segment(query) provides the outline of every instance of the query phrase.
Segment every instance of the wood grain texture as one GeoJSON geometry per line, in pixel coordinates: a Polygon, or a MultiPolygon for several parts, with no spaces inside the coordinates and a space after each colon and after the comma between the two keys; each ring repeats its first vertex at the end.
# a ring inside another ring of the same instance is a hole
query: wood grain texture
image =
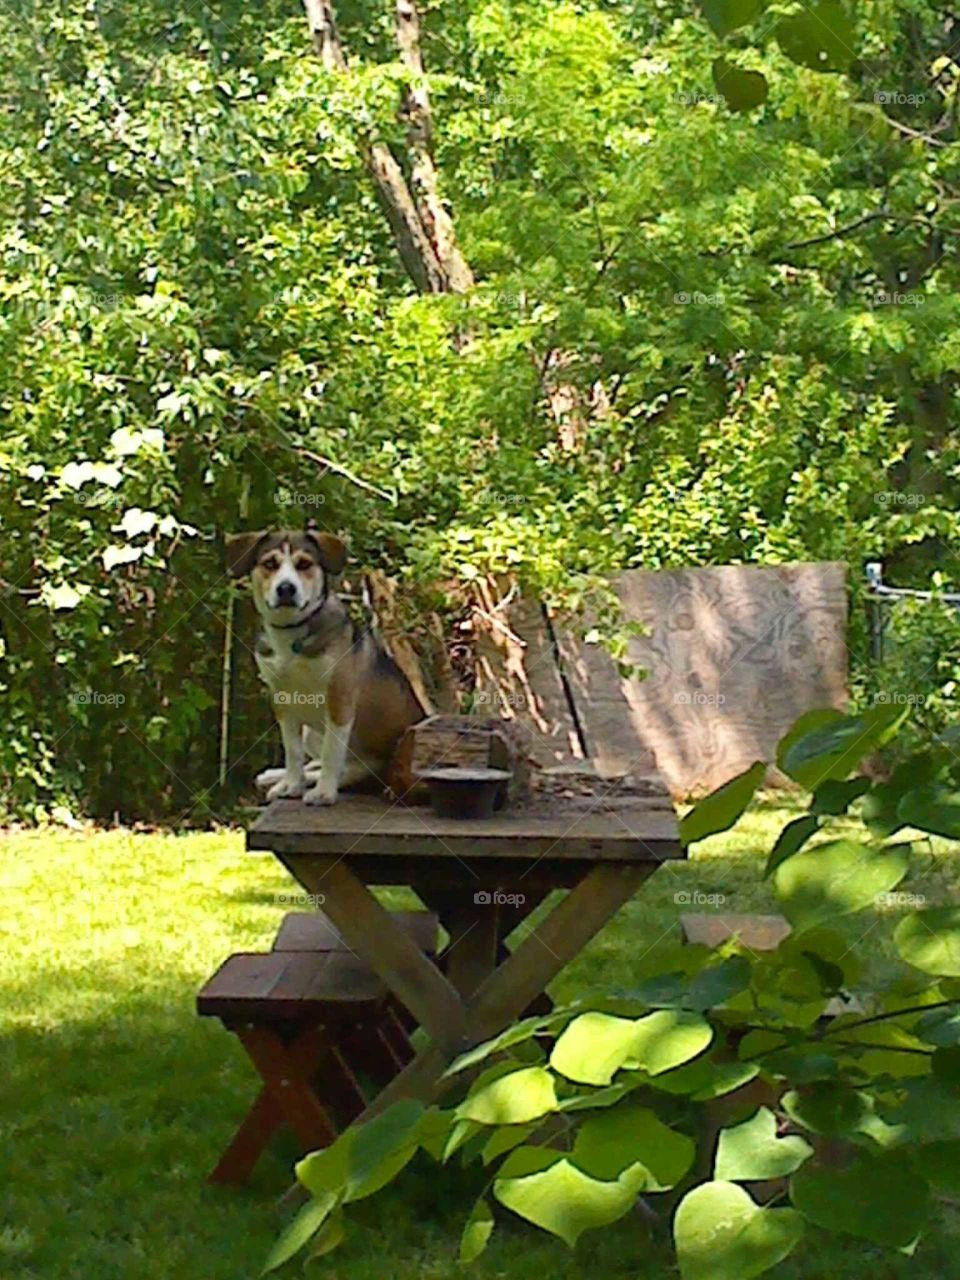
{"type": "Polygon", "coordinates": [[[714,789],[759,759],[772,760],[778,740],[800,714],[816,707],[845,707],[847,700],[847,611],[846,566],[838,562],[768,566],[731,566],[663,572],[631,571],[621,575],[616,585],[627,618],[644,624],[649,634],[631,640],[628,658],[648,671],[646,680],[623,680],[606,651],[600,645],[586,645],[555,619],[554,625],[564,676],[574,701],[586,748],[602,773],[645,769],[651,753],[672,795],[695,795],[714,789]]]}
{"type": "Polygon", "coordinates": [[[601,796],[592,805],[558,801],[536,812],[520,808],[475,821],[441,818],[429,809],[389,804],[377,797],[355,795],[343,796],[335,806],[320,808],[285,800],[273,802],[248,831],[247,848],[271,850],[291,859],[300,854],[449,858],[474,860],[492,857],[538,861],[543,858],[656,862],[683,856],[675,813],[662,792],[613,807],[601,796]]]}
{"type": "MultiPolygon", "coordinates": [[[[463,1025],[463,1009],[458,993],[443,974],[420,949],[410,935],[375,898],[342,858],[315,858],[293,872],[311,893],[325,896],[324,909],[343,938],[356,954],[358,965],[364,962],[380,977],[435,1041],[444,1042],[461,1037],[463,1025]]],[[[341,954],[327,952],[327,957],[341,954]]]]}

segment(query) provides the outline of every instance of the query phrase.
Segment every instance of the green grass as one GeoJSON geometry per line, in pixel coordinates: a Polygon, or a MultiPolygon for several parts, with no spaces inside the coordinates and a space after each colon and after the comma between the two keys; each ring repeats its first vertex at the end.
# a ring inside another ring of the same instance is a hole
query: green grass
{"type": "MultiPolygon", "coordinates": [[[[289,1183],[294,1150],[282,1143],[263,1160],[248,1190],[210,1188],[204,1180],[251,1099],[256,1080],[236,1042],[216,1024],[194,1016],[196,988],[231,950],[268,948],[284,908],[278,897],[298,890],[271,856],[246,854],[239,831],[181,835],[44,831],[2,837],[3,912],[0,921],[0,1078],[3,1082],[0,1145],[0,1275],[5,1280],[240,1280],[254,1276],[284,1220],[276,1201],[289,1183]]],[[[724,894],[726,910],[773,910],[773,900],[758,874],[774,834],[789,816],[768,806],[745,818],[734,833],[705,842],[691,862],[661,869],[557,983],[554,994],[562,998],[587,987],[625,987],[649,966],[651,955],[677,940],[678,894],[724,894]]],[[[348,1242],[317,1272],[342,1280],[445,1280],[460,1273],[455,1254],[473,1177],[453,1169],[439,1182],[433,1168],[413,1168],[393,1187],[354,1208],[348,1242]]],[[[517,1221],[498,1228],[490,1248],[471,1273],[479,1280],[518,1280],[531,1274],[562,1280],[593,1274],[607,1278],[675,1276],[669,1249],[637,1216],[584,1239],[575,1253],[517,1221]]],[[[912,1260],[860,1246],[820,1240],[770,1274],[776,1280],[859,1276],[867,1266],[879,1279],[952,1275],[960,1236],[957,1217],[946,1208],[912,1260]]],[[[894,964],[882,921],[849,922],[851,945],[861,951],[871,976],[894,964]]],[[[957,867],[941,850],[932,852],[914,888],[936,903],[957,896],[957,867]]]]}

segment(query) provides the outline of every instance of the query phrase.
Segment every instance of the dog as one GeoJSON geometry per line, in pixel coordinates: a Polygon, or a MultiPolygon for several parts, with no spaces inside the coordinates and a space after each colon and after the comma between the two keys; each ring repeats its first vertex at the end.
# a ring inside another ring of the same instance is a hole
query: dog
{"type": "Polygon", "coordinates": [[[407,680],[371,631],[353,622],[332,584],[345,565],[347,548],[342,540],[328,533],[283,531],[234,534],[226,540],[226,570],[234,580],[250,576],[255,605],[265,627],[254,652],[259,674],[270,690],[284,748],[284,768],[263,771],[255,781],[269,800],[301,796],[307,805],[334,805],[340,789],[374,778],[382,783],[394,746],[407,727],[423,718],[425,713],[407,680]]]}

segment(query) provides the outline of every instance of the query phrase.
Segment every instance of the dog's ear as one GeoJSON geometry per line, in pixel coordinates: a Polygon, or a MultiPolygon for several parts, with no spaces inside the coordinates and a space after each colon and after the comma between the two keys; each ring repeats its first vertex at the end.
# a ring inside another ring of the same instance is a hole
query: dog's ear
{"type": "Polygon", "coordinates": [[[227,536],[225,544],[225,557],[227,572],[231,578],[240,578],[245,576],[253,569],[261,544],[268,535],[266,530],[227,536]]]}
{"type": "Polygon", "coordinates": [[[316,546],[320,563],[324,569],[333,574],[341,573],[346,562],[347,552],[345,543],[339,538],[328,533],[318,533],[309,530],[305,536],[316,546]]]}

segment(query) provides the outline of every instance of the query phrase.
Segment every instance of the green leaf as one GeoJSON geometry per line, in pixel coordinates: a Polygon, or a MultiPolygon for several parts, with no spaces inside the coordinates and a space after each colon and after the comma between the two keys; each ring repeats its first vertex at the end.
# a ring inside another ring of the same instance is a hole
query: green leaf
{"type": "Polygon", "coordinates": [[[908,1154],[895,1151],[874,1157],[861,1155],[848,1167],[838,1170],[805,1166],[796,1173],[791,1182],[791,1201],[805,1217],[826,1230],[848,1234],[884,1245],[902,1248],[911,1244],[924,1224],[929,1200],[928,1187],[913,1174],[908,1154]]]}
{"type": "Polygon", "coordinates": [[[636,1073],[634,1080],[624,1079],[614,1084],[599,1088],[589,1093],[574,1095],[561,1099],[556,1108],[558,1112],[603,1108],[614,1105],[630,1093],[645,1084],[647,1079],[644,1073],[636,1073]]]}
{"type": "Polygon", "coordinates": [[[419,1125],[424,1112],[423,1103],[412,1099],[405,1099],[395,1103],[374,1118],[355,1128],[353,1141],[348,1154],[348,1175],[345,1201],[355,1201],[371,1195],[392,1179],[411,1159],[419,1146],[419,1125]]]}
{"type": "Polygon", "coordinates": [[[923,1144],[940,1141],[960,1139],[960,1101],[956,1089],[930,1074],[906,1082],[905,1097],[902,1105],[890,1113],[889,1119],[893,1124],[904,1126],[902,1139],[923,1144]]]}
{"type": "Polygon", "coordinates": [[[692,1165],[696,1148],[692,1139],[664,1125],[651,1109],[635,1105],[601,1113],[584,1121],[578,1130],[570,1159],[579,1168],[593,1177],[608,1181],[618,1179],[625,1171],[638,1163],[642,1165],[645,1173],[643,1189],[652,1192],[666,1191],[676,1185],[692,1165]]]}
{"type": "Polygon", "coordinates": [[[849,1137],[860,1132],[864,1123],[868,1121],[873,1112],[872,1103],[868,1096],[847,1085],[830,1081],[816,1081],[803,1089],[789,1091],[782,1097],[782,1106],[788,1116],[797,1124],[815,1133],[828,1137],[849,1137]]]}
{"type": "Polygon", "coordinates": [[[914,1157],[914,1176],[925,1180],[938,1190],[952,1196],[960,1195],[960,1140],[927,1143],[917,1150],[914,1157]]]}
{"type": "Polygon", "coordinates": [[[307,1259],[307,1263],[327,1255],[341,1244],[345,1236],[345,1220],[342,1210],[338,1210],[328,1218],[314,1238],[307,1259]]]}
{"type": "Polygon", "coordinates": [[[749,111],[761,105],[766,101],[769,91],[768,83],[762,73],[737,67],[723,58],[719,58],[714,61],[712,69],[715,86],[723,96],[730,110],[736,112],[744,112],[749,111]]]}
{"type": "Polygon", "coordinates": [[[765,878],[773,874],[778,866],[796,853],[813,833],[819,829],[820,821],[817,816],[808,814],[796,819],[783,828],[774,847],[769,856],[764,871],[765,878]]]}
{"type": "Polygon", "coordinates": [[[857,912],[875,903],[879,895],[889,891],[903,878],[908,868],[907,857],[901,849],[875,849],[847,840],[838,840],[786,859],[773,874],[776,893],[784,911],[797,933],[807,930],[839,917],[857,912]]]}
{"type": "Polygon", "coordinates": [[[776,1116],[767,1107],[760,1107],[754,1116],[740,1124],[721,1131],[718,1142],[714,1173],[715,1178],[726,1181],[761,1180],[783,1177],[795,1171],[813,1152],[813,1148],[799,1135],[778,1137],[776,1116]]]}
{"type": "Polygon", "coordinates": [[[452,1128],[456,1120],[452,1110],[443,1110],[433,1105],[421,1117],[418,1133],[420,1146],[436,1161],[440,1162],[452,1128]]]}
{"type": "Polygon", "coordinates": [[[450,1160],[455,1153],[469,1143],[480,1133],[484,1126],[469,1120],[460,1120],[455,1117],[442,1152],[441,1161],[445,1163],[450,1160]]]}
{"type": "Polygon", "coordinates": [[[520,1177],[499,1177],[494,1183],[494,1194],[500,1203],[527,1220],[561,1238],[572,1248],[584,1231],[608,1225],[623,1216],[635,1202],[644,1180],[643,1170],[639,1166],[628,1170],[613,1182],[590,1177],[562,1156],[545,1170],[520,1177]]]}
{"type": "Polygon", "coordinates": [[[311,1198],[287,1227],[273,1246],[263,1267],[261,1274],[266,1274],[278,1268],[300,1251],[321,1228],[339,1202],[339,1196],[329,1193],[322,1193],[319,1197],[311,1198]]]}
{"type": "Polygon", "coordinates": [[[419,1125],[424,1112],[422,1103],[410,1099],[399,1101],[364,1124],[350,1126],[328,1147],[308,1155],[296,1165],[296,1173],[300,1182],[318,1199],[329,1193],[351,1202],[373,1194],[388,1182],[409,1162],[419,1146],[419,1125]]]}
{"type": "Polygon", "coordinates": [[[949,1086],[957,1086],[960,1082],[960,1047],[953,1046],[936,1049],[931,1059],[931,1067],[933,1076],[949,1086]]]}
{"type": "Polygon", "coordinates": [[[778,751],[778,763],[781,769],[807,790],[815,791],[826,780],[845,778],[863,758],[893,736],[908,714],[909,708],[890,704],[882,704],[870,708],[858,715],[844,715],[834,710],[818,710],[801,717],[781,742],[778,751]]]}
{"type": "Polygon", "coordinates": [[[622,1018],[597,1012],[584,1013],[568,1026],[555,1044],[550,1060],[551,1066],[569,1079],[585,1084],[608,1085],[616,1071],[624,1066],[641,1069],[654,1076],[693,1058],[710,1044],[713,1034],[710,1024],[696,1014],[672,1010],[662,1010],[636,1020],[622,1018]]]}
{"type": "Polygon", "coordinates": [[[682,1200],[675,1215],[673,1229],[682,1280],[750,1280],[768,1270],[788,1255],[803,1236],[803,1221],[799,1214],[789,1208],[765,1209],[756,1204],[743,1188],[731,1182],[713,1181],[694,1187],[682,1200]]]}
{"type": "Polygon", "coordinates": [[[549,1071],[538,1065],[519,1069],[492,1081],[475,1093],[471,1092],[456,1110],[457,1118],[485,1125],[523,1124],[539,1118],[553,1110],[557,1102],[554,1080],[549,1071]]]}
{"type": "Polygon", "coordinates": [[[818,71],[846,71],[856,58],[854,29],[841,4],[823,0],[823,2],[781,19],[775,28],[777,40],[784,52],[792,61],[818,71]]]}
{"type": "Polygon", "coordinates": [[[917,911],[907,916],[897,925],[893,936],[898,952],[903,960],[924,972],[947,977],[960,977],[960,907],[945,907],[917,911]]]}
{"type": "Polygon", "coordinates": [[[494,1228],[494,1218],[487,1202],[482,1196],[477,1201],[467,1221],[460,1241],[459,1258],[461,1263],[467,1264],[475,1260],[485,1249],[494,1228]]]}
{"type": "Polygon", "coordinates": [[[758,1063],[716,1062],[709,1058],[703,1058],[660,1075],[649,1081],[653,1087],[673,1094],[690,1096],[694,1101],[707,1101],[733,1091],[756,1077],[760,1069],[758,1063]]]}
{"type": "Polygon", "coordinates": [[[857,777],[847,780],[830,779],[821,784],[814,792],[810,813],[827,816],[838,816],[845,813],[853,801],[864,795],[871,787],[871,779],[864,777],[857,777]]]}
{"type": "Polygon", "coordinates": [[[918,1038],[926,1043],[941,1047],[948,1047],[960,1045],[960,1009],[952,1008],[934,1009],[920,1017],[912,1029],[918,1038]]]}
{"type": "Polygon", "coordinates": [[[731,32],[749,23],[761,10],[763,0],[702,0],[702,7],[705,18],[718,36],[722,38],[731,32]]]}
{"type": "Polygon", "coordinates": [[[913,754],[896,767],[888,782],[875,784],[865,797],[861,812],[863,820],[872,834],[886,837],[900,829],[905,823],[897,816],[899,803],[906,793],[917,788],[922,784],[933,781],[944,765],[944,753],[937,751],[927,751],[913,754]]]}
{"type": "Polygon", "coordinates": [[[567,1023],[576,1013],[576,1009],[566,1008],[547,1015],[528,1018],[516,1023],[497,1036],[476,1046],[455,1059],[440,1078],[445,1079],[477,1065],[490,1057],[539,1034],[548,1034],[567,1023]]]}
{"type": "Polygon", "coordinates": [[[745,956],[737,955],[728,958],[717,965],[708,966],[695,976],[692,981],[687,980],[687,991],[682,1000],[683,1007],[695,1012],[701,1012],[722,1005],[735,996],[748,989],[751,979],[751,964],[745,956]]]}
{"type": "Polygon", "coordinates": [[[941,783],[932,782],[908,792],[901,798],[897,806],[897,817],[900,823],[930,833],[960,840],[960,791],[952,790],[941,783]]]}
{"type": "Polygon", "coordinates": [[[735,823],[746,809],[765,775],[767,766],[762,762],[757,762],[698,802],[680,823],[680,835],[682,843],[687,846],[714,834],[725,831],[735,823]]]}
{"type": "Polygon", "coordinates": [[[484,1165],[488,1164],[526,1140],[535,1129],[535,1125],[507,1125],[497,1129],[484,1145],[481,1158],[484,1165]]]}

